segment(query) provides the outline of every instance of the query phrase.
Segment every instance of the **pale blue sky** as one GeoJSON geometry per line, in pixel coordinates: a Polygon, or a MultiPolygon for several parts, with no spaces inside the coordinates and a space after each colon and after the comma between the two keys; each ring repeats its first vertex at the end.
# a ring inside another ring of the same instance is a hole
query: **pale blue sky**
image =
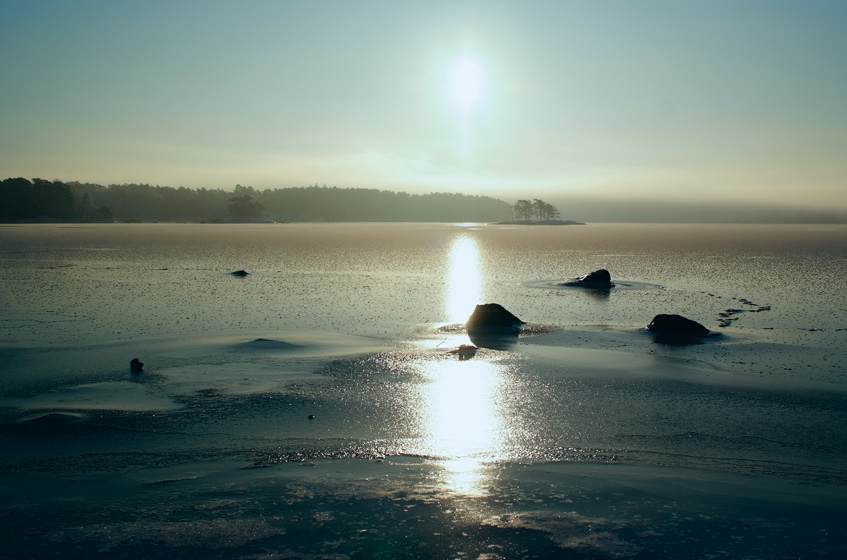
{"type": "Polygon", "coordinates": [[[237,183],[266,189],[317,184],[424,192],[451,191],[511,198],[596,194],[617,197],[776,203],[807,207],[847,209],[847,1],[692,1],[354,2],[220,2],[4,1],[0,1],[0,178],[21,176],[106,183],[140,182],[174,186],[231,188],[237,183]],[[451,77],[457,60],[472,60],[478,99],[457,103],[451,77]]]}

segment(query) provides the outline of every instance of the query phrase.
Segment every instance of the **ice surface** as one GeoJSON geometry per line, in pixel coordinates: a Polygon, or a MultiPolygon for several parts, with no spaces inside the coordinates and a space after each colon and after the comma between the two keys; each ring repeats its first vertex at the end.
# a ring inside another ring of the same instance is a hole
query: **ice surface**
{"type": "Polygon", "coordinates": [[[847,547],[839,521],[845,517],[847,426],[847,306],[841,280],[845,266],[844,228],[816,232],[794,227],[588,225],[575,228],[456,227],[442,224],[212,226],[144,225],[83,228],[50,225],[1,229],[4,295],[0,302],[0,473],[0,515],[9,556],[248,558],[753,558],[840,557],[847,547]],[[481,348],[467,361],[450,352],[469,341],[454,310],[486,301],[498,302],[528,322],[519,340],[504,350],[481,348]],[[643,329],[655,313],[682,313],[721,333],[698,345],[661,345],[643,329]],[[552,282],[600,267],[611,270],[617,286],[601,295],[553,286],[552,282]],[[128,372],[133,356],[145,363],[143,374],[128,372]],[[241,268],[252,274],[235,280],[227,272],[241,268]],[[461,279],[476,270],[469,292],[461,279]]]}

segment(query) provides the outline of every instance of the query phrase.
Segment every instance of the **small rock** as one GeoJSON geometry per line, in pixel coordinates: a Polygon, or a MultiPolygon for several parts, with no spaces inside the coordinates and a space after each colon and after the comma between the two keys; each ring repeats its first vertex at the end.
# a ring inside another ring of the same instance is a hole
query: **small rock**
{"type": "Polygon", "coordinates": [[[244,277],[250,274],[243,269],[235,271],[234,271],[229,274],[233,276],[244,277]]]}
{"type": "Polygon", "coordinates": [[[142,373],[144,364],[137,358],[134,358],[130,363],[130,373],[142,373]]]}
{"type": "Polygon", "coordinates": [[[697,322],[680,315],[672,314],[660,314],[655,316],[646,329],[652,332],[659,334],[682,336],[703,336],[708,335],[710,331],[705,327],[697,322]]]}
{"type": "Polygon", "coordinates": [[[457,354],[460,361],[468,360],[474,357],[478,348],[477,346],[466,344],[461,344],[457,349],[450,352],[452,354],[457,354]]]}

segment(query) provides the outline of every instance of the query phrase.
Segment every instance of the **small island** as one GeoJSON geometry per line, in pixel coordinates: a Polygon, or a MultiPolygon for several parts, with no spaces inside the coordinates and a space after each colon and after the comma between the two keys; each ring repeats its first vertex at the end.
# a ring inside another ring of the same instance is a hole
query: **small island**
{"type": "Polygon", "coordinates": [[[587,225],[584,223],[571,220],[539,220],[535,221],[520,221],[498,222],[498,225],[549,225],[553,226],[572,225],[587,225]]]}
{"type": "Polygon", "coordinates": [[[533,201],[525,200],[519,200],[511,206],[514,221],[500,222],[501,225],[551,225],[555,226],[566,225],[585,225],[584,223],[571,220],[561,220],[559,209],[549,203],[540,199],[533,199],[533,201]]]}

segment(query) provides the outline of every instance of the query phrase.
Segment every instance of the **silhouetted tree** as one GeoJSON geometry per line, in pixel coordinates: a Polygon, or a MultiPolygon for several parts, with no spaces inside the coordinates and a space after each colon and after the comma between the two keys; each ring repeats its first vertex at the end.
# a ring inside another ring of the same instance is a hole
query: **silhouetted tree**
{"type": "Polygon", "coordinates": [[[91,216],[91,221],[102,222],[110,222],[114,220],[113,212],[106,206],[102,206],[94,210],[91,216]]]}
{"type": "Polygon", "coordinates": [[[560,217],[560,212],[556,207],[540,199],[533,199],[533,201],[525,200],[519,200],[511,207],[516,221],[530,221],[533,217],[539,221],[556,219],[560,217]]]}
{"type": "Polygon", "coordinates": [[[73,194],[68,186],[59,181],[50,181],[39,179],[34,179],[33,184],[33,192],[40,215],[48,217],[70,220],[74,218],[76,209],[75,200],[73,194]]]}
{"type": "Polygon", "coordinates": [[[386,190],[317,186],[258,191],[251,187],[236,185],[234,191],[219,189],[194,189],[143,184],[102,185],[76,182],[66,183],[38,179],[10,178],[0,182],[0,220],[27,220],[43,216],[66,220],[99,221],[217,221],[227,218],[243,221],[254,220],[268,215],[278,221],[313,221],[317,220],[459,222],[482,222],[508,220],[511,213],[509,205],[495,198],[450,193],[411,194],[386,190]]]}
{"type": "Polygon", "coordinates": [[[2,180],[0,194],[0,205],[3,209],[0,213],[1,218],[16,220],[23,220],[46,217],[64,220],[71,220],[77,217],[77,206],[74,194],[69,187],[60,181],[49,181],[41,179],[35,179],[31,182],[22,178],[2,180]]]}
{"type": "Polygon", "coordinates": [[[561,215],[556,207],[540,199],[534,199],[532,205],[533,211],[538,221],[548,220],[557,218],[561,215]]]}
{"type": "Polygon", "coordinates": [[[243,195],[230,198],[230,202],[228,209],[235,219],[241,222],[245,222],[262,217],[264,212],[264,207],[249,195],[243,195]]]}
{"type": "Polygon", "coordinates": [[[31,182],[24,178],[7,178],[0,183],[0,215],[4,219],[17,220],[33,218],[37,215],[33,193],[33,186],[31,182]]]}
{"type": "Polygon", "coordinates": [[[515,219],[518,221],[527,221],[531,218],[533,210],[532,203],[527,200],[519,200],[512,206],[515,219]]]}
{"type": "Polygon", "coordinates": [[[79,200],[77,207],[77,218],[81,221],[91,221],[94,211],[92,202],[88,193],[86,191],[79,200]]]}

